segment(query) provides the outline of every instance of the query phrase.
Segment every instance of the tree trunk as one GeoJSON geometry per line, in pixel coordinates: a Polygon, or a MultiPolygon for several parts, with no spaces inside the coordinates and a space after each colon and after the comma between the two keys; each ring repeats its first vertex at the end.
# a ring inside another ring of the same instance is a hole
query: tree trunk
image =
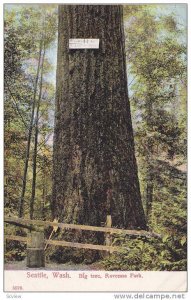
{"type": "Polygon", "coordinates": [[[154,158],[154,142],[153,137],[150,133],[154,131],[153,126],[153,106],[154,100],[152,94],[152,85],[148,84],[147,91],[147,99],[145,105],[146,121],[146,125],[147,137],[145,142],[146,150],[145,160],[146,166],[146,211],[147,221],[150,225],[152,213],[153,196],[154,182],[154,175],[153,177],[154,172],[154,168],[153,164],[154,158]]]}
{"type": "Polygon", "coordinates": [[[141,200],[134,149],[134,143],[127,87],[122,10],[120,5],[59,5],[59,14],[58,56],[57,75],[57,86],[54,143],[53,166],[53,195],[52,200],[53,216],[58,217],[60,221],[68,223],[87,224],[100,226],[101,222],[106,222],[106,215],[112,215],[112,226],[128,228],[147,228],[141,200]],[[100,49],[91,49],[69,50],[69,38],[100,38],[100,49]]]}
{"type": "Polygon", "coordinates": [[[147,179],[146,188],[146,209],[147,221],[149,222],[151,219],[152,211],[153,195],[153,181],[152,170],[150,166],[147,169],[147,174],[146,181],[147,179]]]}
{"type": "Polygon", "coordinates": [[[41,203],[41,214],[42,220],[46,220],[45,205],[46,205],[47,189],[47,175],[48,171],[46,167],[46,163],[44,159],[43,166],[43,186],[42,190],[41,203]]]}
{"type": "Polygon", "coordinates": [[[32,135],[33,125],[34,119],[34,115],[36,103],[36,97],[38,84],[40,68],[41,55],[42,51],[42,40],[40,41],[39,54],[38,61],[37,72],[35,80],[34,90],[32,104],[31,120],[30,121],[28,134],[26,152],[25,163],[24,167],[23,180],[22,188],[19,206],[19,212],[18,214],[20,218],[23,216],[24,208],[24,200],[26,188],[26,183],[28,167],[30,152],[31,141],[32,135]]]}
{"type": "Polygon", "coordinates": [[[39,125],[39,113],[42,95],[43,79],[44,64],[45,54],[45,44],[44,46],[42,58],[41,67],[41,73],[39,87],[39,94],[36,111],[35,126],[34,146],[33,155],[33,170],[32,185],[32,189],[30,203],[30,219],[33,219],[34,209],[35,196],[36,190],[36,186],[37,162],[37,153],[38,143],[39,125]]]}

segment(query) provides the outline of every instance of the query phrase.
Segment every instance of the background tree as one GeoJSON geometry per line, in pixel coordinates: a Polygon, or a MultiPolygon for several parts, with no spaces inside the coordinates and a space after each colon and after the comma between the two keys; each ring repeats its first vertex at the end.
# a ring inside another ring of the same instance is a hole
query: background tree
{"type": "Polygon", "coordinates": [[[31,95],[31,90],[30,86],[26,84],[25,76],[22,67],[22,62],[25,58],[25,54],[21,49],[21,42],[22,40],[17,29],[14,25],[13,21],[16,15],[13,11],[6,17],[5,26],[5,51],[4,53],[5,57],[4,61],[5,67],[5,71],[4,75],[5,81],[5,86],[4,90],[5,94],[5,177],[5,202],[6,206],[14,210],[17,206],[17,202],[18,186],[14,183],[16,182],[20,185],[22,177],[23,151],[19,151],[24,149],[27,138],[26,135],[29,117],[30,104],[29,100],[31,95]],[[18,160],[20,160],[20,164],[18,166],[18,160]]]}
{"type": "MultiPolygon", "coordinates": [[[[19,211],[20,215],[29,215],[30,198],[34,199],[34,191],[36,191],[38,196],[34,212],[39,214],[38,200],[41,203],[40,195],[42,192],[40,181],[41,174],[43,169],[41,156],[43,161],[49,164],[49,170],[50,168],[51,145],[50,141],[53,127],[52,115],[54,94],[54,87],[50,80],[50,70],[52,74],[52,65],[50,61],[50,49],[55,41],[57,25],[55,10],[55,6],[46,7],[46,13],[44,13],[44,6],[15,6],[13,5],[10,10],[7,5],[5,12],[5,123],[5,151],[7,154],[5,157],[5,172],[6,176],[5,199],[9,213],[15,214],[15,210],[19,211]],[[10,211],[10,206],[14,205],[14,209],[10,211]],[[36,180],[32,180],[35,176],[32,175],[36,173],[36,180]],[[36,159],[36,166],[34,169],[34,162],[36,159]],[[43,53],[46,49],[46,55],[43,53]],[[47,160],[45,157],[46,152],[47,160]]],[[[51,174],[51,170],[49,172],[47,181],[50,182],[51,174]]],[[[49,185],[47,193],[49,193],[51,186],[49,185]]]]}

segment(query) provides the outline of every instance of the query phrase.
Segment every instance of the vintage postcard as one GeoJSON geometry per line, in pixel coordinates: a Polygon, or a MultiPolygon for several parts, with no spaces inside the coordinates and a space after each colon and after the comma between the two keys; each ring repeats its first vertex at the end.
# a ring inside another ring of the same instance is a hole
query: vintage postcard
{"type": "Polygon", "coordinates": [[[187,292],[187,285],[187,73],[187,3],[135,4],[104,4],[6,3],[4,7],[4,293],[41,292],[187,292]]]}

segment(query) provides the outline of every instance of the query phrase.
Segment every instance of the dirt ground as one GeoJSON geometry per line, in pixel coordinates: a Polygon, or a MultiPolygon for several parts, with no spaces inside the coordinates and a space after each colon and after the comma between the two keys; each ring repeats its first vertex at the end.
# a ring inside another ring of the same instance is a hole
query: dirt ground
{"type": "MultiPolygon", "coordinates": [[[[59,264],[50,262],[46,262],[44,268],[39,268],[36,270],[63,270],[71,270],[69,271],[78,270],[105,270],[102,268],[104,267],[100,265],[102,264],[98,262],[91,264],[87,265],[83,264],[74,264],[71,262],[72,263],[63,264],[59,264]]],[[[24,261],[14,261],[6,262],[4,265],[4,269],[7,270],[28,270],[30,269],[26,267],[26,260],[22,260],[24,261]]],[[[35,270],[35,269],[36,268],[32,269],[35,270]]]]}

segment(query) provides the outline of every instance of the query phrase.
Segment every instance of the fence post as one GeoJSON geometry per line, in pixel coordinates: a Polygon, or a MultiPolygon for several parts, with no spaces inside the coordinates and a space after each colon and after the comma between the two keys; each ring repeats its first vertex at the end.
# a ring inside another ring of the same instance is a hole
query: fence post
{"type": "Polygon", "coordinates": [[[29,232],[27,236],[27,267],[32,268],[36,268],[45,267],[45,263],[44,244],[44,233],[42,232],[29,232]]]}
{"type": "MultiPolygon", "coordinates": [[[[110,233],[106,233],[105,236],[105,242],[107,246],[111,246],[112,242],[112,237],[110,233]]],[[[112,225],[112,220],[111,215],[107,215],[106,220],[106,226],[104,227],[109,227],[109,229],[112,225]]],[[[111,251],[108,252],[111,253],[111,251]]]]}

